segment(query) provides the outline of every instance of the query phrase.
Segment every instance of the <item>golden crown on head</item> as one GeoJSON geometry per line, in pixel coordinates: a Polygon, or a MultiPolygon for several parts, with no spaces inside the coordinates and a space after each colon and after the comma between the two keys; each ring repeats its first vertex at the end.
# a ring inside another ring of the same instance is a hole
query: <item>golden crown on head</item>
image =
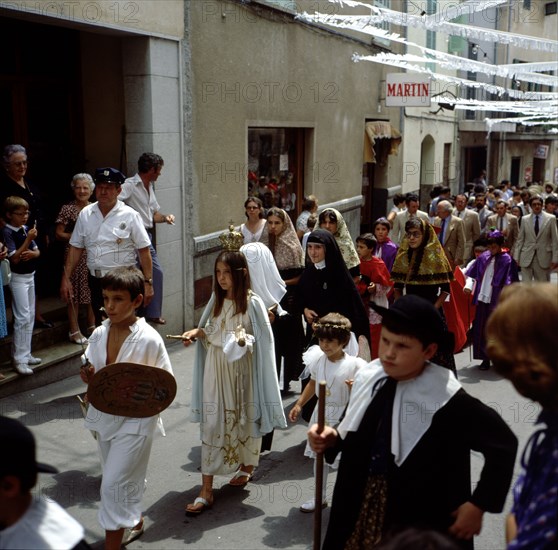
{"type": "Polygon", "coordinates": [[[239,251],[240,247],[244,244],[244,238],[242,234],[236,230],[231,220],[228,230],[228,232],[226,231],[219,236],[223,249],[227,251],[239,251]]]}

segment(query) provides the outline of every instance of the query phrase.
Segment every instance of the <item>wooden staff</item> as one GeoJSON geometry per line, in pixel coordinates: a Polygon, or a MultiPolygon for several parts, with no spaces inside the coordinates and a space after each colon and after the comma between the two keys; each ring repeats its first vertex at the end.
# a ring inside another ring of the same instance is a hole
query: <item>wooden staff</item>
{"type": "MultiPolygon", "coordinates": [[[[321,544],[321,531],[322,509],[322,498],[323,472],[324,458],[323,453],[317,453],[316,456],[315,502],[314,521],[314,542],[313,546],[314,550],[320,550],[321,544]]],[[[317,433],[319,434],[323,432],[325,421],[325,401],[326,381],[319,381],[319,387],[317,408],[318,406],[318,424],[317,433]]]]}

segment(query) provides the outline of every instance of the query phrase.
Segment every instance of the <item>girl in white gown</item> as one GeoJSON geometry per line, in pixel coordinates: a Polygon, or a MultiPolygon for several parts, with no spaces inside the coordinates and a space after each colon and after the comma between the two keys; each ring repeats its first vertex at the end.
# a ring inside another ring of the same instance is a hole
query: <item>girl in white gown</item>
{"type": "Polygon", "coordinates": [[[199,497],[185,508],[188,514],[199,514],[213,504],[213,476],[234,474],[228,484],[241,487],[246,485],[259,461],[261,437],[275,428],[286,426],[275,368],[273,338],[266,309],[261,299],[250,290],[250,279],[245,257],[238,251],[223,251],[216,259],[214,279],[214,292],[200,320],[199,327],[183,333],[185,346],[199,338],[194,369],[192,404],[192,420],[200,423],[202,450],[201,456],[202,486],[199,497]],[[239,342],[240,331],[245,344],[239,342]]]}

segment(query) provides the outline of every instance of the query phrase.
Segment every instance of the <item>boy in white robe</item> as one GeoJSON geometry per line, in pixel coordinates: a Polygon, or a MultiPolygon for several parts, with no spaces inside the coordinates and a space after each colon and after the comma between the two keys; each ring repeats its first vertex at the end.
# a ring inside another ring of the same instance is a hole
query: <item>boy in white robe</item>
{"type": "MultiPolygon", "coordinates": [[[[106,414],[89,405],[84,426],[94,432],[98,443],[103,472],[99,521],[106,533],[105,550],[116,550],[141,536],[144,528],[141,507],[141,501],[145,487],[145,479],[155,427],[162,424],[159,417],[135,418],[106,414]]],[[[112,270],[101,280],[105,312],[108,318],[92,333],[85,355],[90,364],[82,370],[82,379],[87,383],[95,372],[110,364],[118,362],[132,362],[161,368],[172,373],[170,360],[161,336],[144,319],[136,316],[136,309],[143,303],[144,276],[135,266],[112,270]]]]}

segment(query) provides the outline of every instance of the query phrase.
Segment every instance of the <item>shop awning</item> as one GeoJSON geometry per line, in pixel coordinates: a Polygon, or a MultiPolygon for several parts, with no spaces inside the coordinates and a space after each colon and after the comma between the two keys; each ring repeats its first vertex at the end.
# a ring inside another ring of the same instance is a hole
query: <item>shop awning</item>
{"type": "MultiPolygon", "coordinates": [[[[376,154],[374,147],[377,139],[382,139],[389,140],[388,147],[382,149],[385,155],[397,155],[399,146],[402,140],[400,132],[396,129],[387,121],[370,121],[365,124],[364,153],[364,163],[368,162],[373,163],[377,163],[376,154]]],[[[380,162],[384,162],[388,159],[380,159],[380,162]]]]}

